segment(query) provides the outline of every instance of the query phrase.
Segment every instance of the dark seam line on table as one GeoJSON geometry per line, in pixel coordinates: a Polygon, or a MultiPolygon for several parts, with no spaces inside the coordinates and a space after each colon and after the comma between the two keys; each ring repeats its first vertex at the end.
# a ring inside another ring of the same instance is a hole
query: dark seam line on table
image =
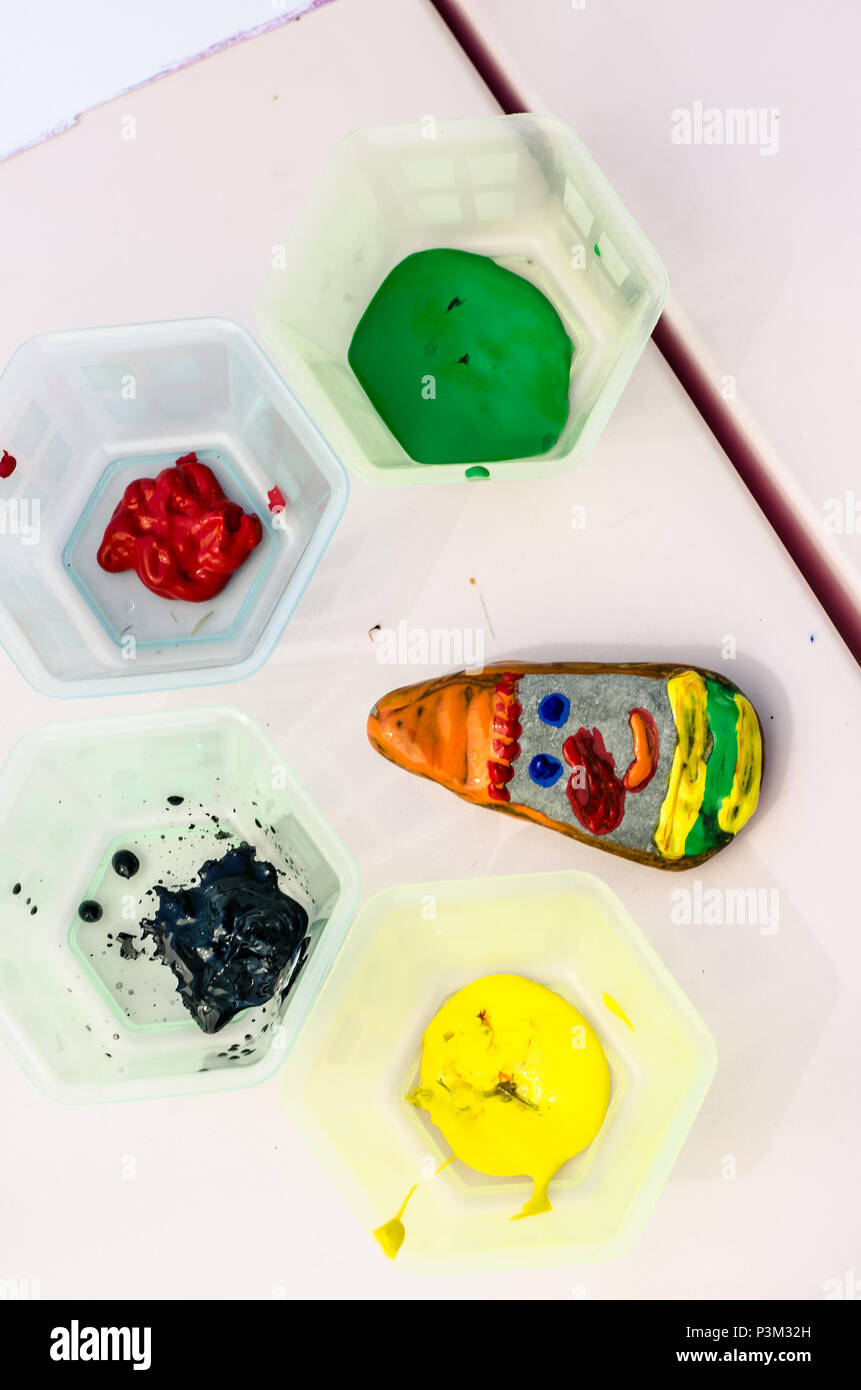
{"type": "MultiPolygon", "coordinates": [[[[857,662],[861,665],[861,616],[845,586],[829,564],[801,516],[797,514],[770,473],[760,453],[733,416],[697,358],[665,311],[651,333],[654,343],[725,454],[857,662]]],[[[429,0],[503,111],[509,114],[531,110],[471,20],[465,16],[458,0],[429,0]]]]}

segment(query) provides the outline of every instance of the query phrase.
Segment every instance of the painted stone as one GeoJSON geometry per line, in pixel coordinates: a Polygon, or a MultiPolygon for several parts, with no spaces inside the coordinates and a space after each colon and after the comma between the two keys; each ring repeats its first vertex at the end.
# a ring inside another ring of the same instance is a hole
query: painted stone
{"type": "Polygon", "coordinates": [[[762,728],[756,711],[737,687],[719,675],[700,668],[668,665],[571,663],[558,665],[512,664],[489,666],[477,675],[460,673],[392,691],[376,703],[367,723],[371,744],[396,765],[437,782],[469,801],[534,821],[609,852],[664,869],[683,869],[704,862],[732,839],[757,808],[763,765],[762,728]]]}
{"type": "Polygon", "coordinates": [[[398,264],[383,281],[358,324],[348,351],[348,363],[383,421],[410,457],[423,464],[473,463],[539,456],[554,448],[569,415],[569,384],[573,345],[554,306],[533,283],[485,256],[443,248],[413,253],[398,264]]]}

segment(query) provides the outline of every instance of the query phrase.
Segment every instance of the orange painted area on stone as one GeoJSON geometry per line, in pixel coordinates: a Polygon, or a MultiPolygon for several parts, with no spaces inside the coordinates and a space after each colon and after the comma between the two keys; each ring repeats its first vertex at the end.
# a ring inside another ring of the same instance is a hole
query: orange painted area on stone
{"type": "Polygon", "coordinates": [[[395,690],[380,698],[370,715],[367,728],[371,744],[388,759],[408,771],[426,777],[479,804],[494,805],[488,769],[490,764],[509,765],[513,729],[503,728],[496,688],[499,678],[480,677],[435,680],[395,690]]]}
{"type": "Polygon", "coordinates": [[[644,789],[651,780],[657,769],[659,761],[659,749],[657,728],[654,719],[646,710],[640,708],[630,711],[629,722],[633,738],[633,759],[626,772],[623,780],[625,788],[629,791],[638,791],[644,789]]]}

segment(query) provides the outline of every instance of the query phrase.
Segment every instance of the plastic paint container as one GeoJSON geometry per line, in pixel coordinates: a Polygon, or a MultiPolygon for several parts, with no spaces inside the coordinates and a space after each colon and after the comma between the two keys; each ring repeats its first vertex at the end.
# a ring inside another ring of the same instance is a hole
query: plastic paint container
{"type": "Polygon", "coordinates": [[[0,775],[0,1036],[37,1086],[58,1101],[92,1101],[167,1096],[240,1087],[269,1078],[278,1067],[317,992],[352,916],[358,893],[358,874],[346,851],[256,724],[236,711],[216,707],[44,727],[29,734],[15,747],[0,775]],[[153,915],[154,899],[145,892],[160,878],[169,886],[186,886],[204,863],[244,839],[278,870],[280,887],[304,906],[310,916],[308,953],[285,1000],[244,1010],[216,1034],[206,1035],[191,1017],[176,992],[176,979],[138,932],[140,920],[153,915]],[[141,867],[130,880],[115,874],[110,861],[117,850],[132,850],[141,867]],[[81,921],[78,905],[93,899],[104,909],[98,922],[81,921]]]}
{"type": "Polygon", "coordinates": [[[656,253],[573,131],[556,118],[521,114],[473,120],[434,121],[361,130],[348,137],[335,151],[310,195],[258,298],[257,321],[259,332],[313,416],[349,468],[358,476],[384,483],[449,482],[486,476],[496,480],[562,474],[584,459],[597,440],[656,323],[667,295],[667,275],[656,253]],[[476,464],[421,465],[410,458],[383,423],[348,365],[347,352],[358,321],[389,271],[411,252],[442,247],[477,252],[534,282],[556,308],[573,343],[569,420],[553,450],[536,458],[485,462],[486,473],[476,473],[476,464]]]}
{"type": "Polygon", "coordinates": [[[403,1217],[407,1236],[396,1262],[406,1270],[447,1272],[547,1264],[575,1264],[614,1257],[633,1242],[649,1214],[711,1083],[716,1065],[715,1043],[684,994],[611,890],[591,874],[566,872],[410,885],[384,890],[360,912],[288,1061],[283,1084],[290,1113],[330,1171],[369,1233],[391,1218],[413,1184],[420,1184],[403,1217]],[[549,1188],[553,1211],[524,1220],[509,1220],[532,1192],[530,1179],[487,1177],[456,1160],[432,1177],[450,1155],[439,1131],[404,1096],[417,1080],[423,1032],[445,999],[473,980],[494,973],[516,973],[551,988],[575,1006],[597,1032],[611,1071],[610,1105],[603,1126],[590,1146],[562,1167],[549,1188]]]}
{"type": "Polygon", "coordinates": [[[241,326],[224,319],[202,319],[46,334],[28,341],[15,353],[0,381],[0,444],[17,458],[17,469],[0,487],[0,639],[24,676],[40,690],[58,696],[111,694],[182,688],[237,679],[258,669],[270,655],[318,563],[344,509],[348,490],[346,475],[334,453],[252,337],[241,326]],[[262,518],[264,539],[217,597],[206,603],[177,602],[152,594],[132,571],[112,575],[99,568],[96,555],[107,524],[128,483],[157,473],[192,451],[212,469],[228,497],[262,518]],[[269,493],[276,489],[285,502],[283,511],[271,511],[269,493]]]}

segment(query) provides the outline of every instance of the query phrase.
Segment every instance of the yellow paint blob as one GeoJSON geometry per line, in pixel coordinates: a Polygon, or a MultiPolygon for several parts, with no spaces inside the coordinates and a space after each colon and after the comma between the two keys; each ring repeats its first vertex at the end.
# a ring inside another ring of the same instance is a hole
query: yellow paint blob
{"type": "Polygon", "coordinates": [[[628,1026],[632,1031],[636,1031],[633,1024],[625,1012],[614,998],[605,992],[603,995],[603,1002],[606,1008],[628,1026]]]}
{"type": "Polygon", "coordinates": [[[520,976],[503,974],[485,977],[466,986],[444,1004],[424,1033],[419,1086],[407,1098],[428,1112],[458,1158],[477,1171],[496,1176],[529,1176],[534,1182],[533,1195],[516,1217],[525,1217],[551,1210],[547,1187],[560,1167],[590,1144],[602,1125],[609,1101],[609,1071],[604,1051],[594,1031],[576,1009],[555,992],[520,976]]]}

